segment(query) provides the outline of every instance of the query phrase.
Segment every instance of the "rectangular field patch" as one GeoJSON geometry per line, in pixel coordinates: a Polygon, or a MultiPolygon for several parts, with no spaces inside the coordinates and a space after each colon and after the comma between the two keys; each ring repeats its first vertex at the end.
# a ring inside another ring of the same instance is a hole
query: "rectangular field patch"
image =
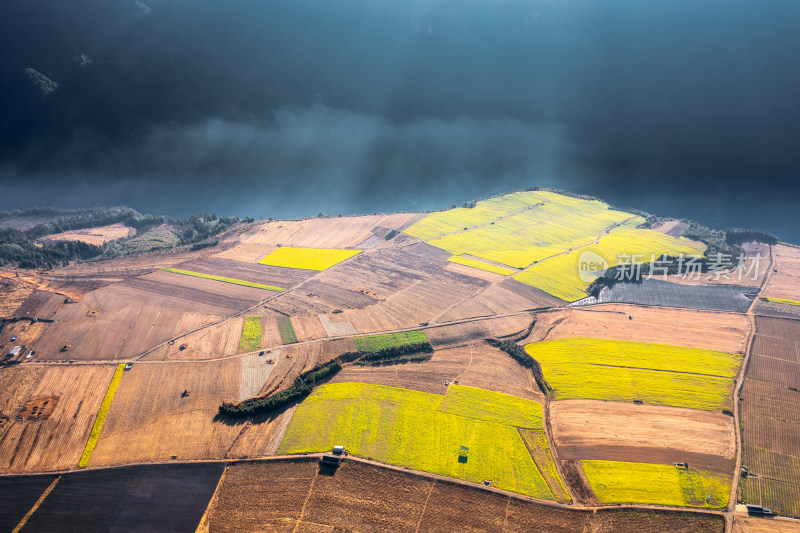
{"type": "Polygon", "coordinates": [[[161,270],[172,273],[190,276],[207,279],[248,287],[266,290],[276,292],[283,292],[285,289],[278,287],[242,280],[221,276],[172,268],[167,267],[161,270]]]}
{"type": "Polygon", "coordinates": [[[428,338],[424,331],[420,330],[413,331],[385,334],[374,335],[354,338],[357,351],[370,352],[388,348],[418,343],[427,342],[428,338]]]}
{"type": "Polygon", "coordinates": [[[343,249],[302,248],[284,247],[280,247],[258,262],[265,265],[289,268],[323,271],[341,262],[362,252],[363,250],[343,249]]]}
{"type": "Polygon", "coordinates": [[[283,344],[288,344],[297,343],[298,339],[290,318],[287,316],[279,316],[277,319],[277,323],[281,339],[283,344]]]}
{"type": "Polygon", "coordinates": [[[243,323],[243,327],[238,349],[239,353],[244,353],[259,350],[261,347],[262,336],[261,323],[261,316],[246,316],[243,323]]]}

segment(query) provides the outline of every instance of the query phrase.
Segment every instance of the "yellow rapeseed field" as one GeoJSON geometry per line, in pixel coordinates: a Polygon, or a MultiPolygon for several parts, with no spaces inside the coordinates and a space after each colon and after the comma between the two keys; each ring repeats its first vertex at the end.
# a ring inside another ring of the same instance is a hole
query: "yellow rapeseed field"
{"type": "Polygon", "coordinates": [[[298,248],[288,247],[280,247],[259,262],[265,265],[292,268],[323,271],[341,262],[362,252],[362,250],[344,249],[298,248]]]}
{"type": "Polygon", "coordinates": [[[480,261],[468,257],[458,256],[453,256],[448,259],[448,261],[470,267],[506,276],[516,273],[517,271],[480,261]]]}
{"type": "Polygon", "coordinates": [[[124,371],[125,364],[119,364],[116,369],[108,388],[106,394],[99,410],[85,448],[78,465],[79,468],[84,468],[88,465],[91,455],[95,448],[101,433],[107,415],[124,371]]]}

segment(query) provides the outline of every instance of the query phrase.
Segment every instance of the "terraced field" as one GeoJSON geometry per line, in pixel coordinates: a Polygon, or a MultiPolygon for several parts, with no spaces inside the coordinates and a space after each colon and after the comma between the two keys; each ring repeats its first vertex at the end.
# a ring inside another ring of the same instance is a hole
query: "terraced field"
{"type": "Polygon", "coordinates": [[[444,397],[402,389],[354,383],[324,385],[302,403],[296,413],[279,449],[279,453],[299,453],[329,450],[334,444],[343,444],[354,455],[475,482],[490,480],[494,486],[542,499],[554,498],[516,428],[542,429],[542,409],[540,404],[506,395],[459,386],[451,386],[444,397]]]}
{"type": "Polygon", "coordinates": [[[731,409],[733,380],[741,362],[741,355],[664,345],[583,338],[567,338],[528,344],[526,348],[527,353],[541,364],[545,380],[553,387],[555,399],[591,399],[617,401],[633,401],[708,410],[731,409]]]}

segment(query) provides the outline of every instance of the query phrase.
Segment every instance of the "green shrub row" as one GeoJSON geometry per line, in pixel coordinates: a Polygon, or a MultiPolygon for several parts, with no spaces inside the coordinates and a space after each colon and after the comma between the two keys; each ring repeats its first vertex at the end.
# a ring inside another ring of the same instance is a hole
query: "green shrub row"
{"type": "Polygon", "coordinates": [[[433,354],[433,348],[429,341],[413,343],[385,348],[367,353],[358,363],[365,363],[381,361],[387,361],[403,357],[408,355],[422,353],[429,354],[433,354]]]}
{"type": "Polygon", "coordinates": [[[236,418],[243,418],[276,411],[299,401],[311,394],[317,382],[321,381],[334,375],[343,368],[337,359],[317,367],[298,376],[290,388],[265,397],[252,398],[239,403],[225,402],[219,408],[219,414],[236,418]]]}

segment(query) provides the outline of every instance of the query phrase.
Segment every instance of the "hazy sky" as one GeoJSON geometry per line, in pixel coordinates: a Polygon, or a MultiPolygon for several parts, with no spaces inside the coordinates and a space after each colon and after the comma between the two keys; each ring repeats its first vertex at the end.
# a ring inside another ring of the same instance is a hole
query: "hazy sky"
{"type": "Polygon", "coordinates": [[[269,217],[443,208],[475,198],[533,185],[553,186],[598,196],[620,206],[638,207],[662,215],[688,216],[719,227],[756,226],[800,243],[800,226],[794,219],[800,199],[800,3],[796,0],[578,0],[76,0],[3,0],[0,4],[0,209],[52,204],[66,206],[126,204],[142,211],[182,216],[201,211],[269,217]]]}

